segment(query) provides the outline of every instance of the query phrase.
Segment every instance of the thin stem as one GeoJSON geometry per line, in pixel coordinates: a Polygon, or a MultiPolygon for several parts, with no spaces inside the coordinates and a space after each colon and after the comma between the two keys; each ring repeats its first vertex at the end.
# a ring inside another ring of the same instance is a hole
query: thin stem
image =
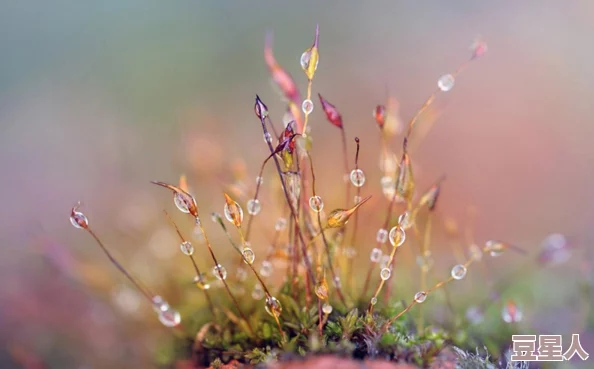
{"type": "Polygon", "coordinates": [[[207,247],[212,258],[220,278],[223,283],[226,290],[229,295],[242,318],[245,322],[252,336],[256,337],[256,335],[249,321],[241,309],[238,302],[232,293],[224,277],[225,277],[218,266],[220,265],[217,260],[207,236],[205,231],[200,220],[196,218],[197,225],[198,225],[205,240],[207,247]]]}
{"type": "MultiPolygon", "coordinates": [[[[163,210],[166,216],[174,228],[179,237],[182,242],[186,242],[186,240],[181,233],[177,225],[166,210],[163,210]]],[[[215,309],[209,294],[206,289],[202,289],[212,314],[216,317],[215,309]]],[[[193,255],[188,255],[193,265],[195,271],[198,277],[198,278],[202,279],[202,275],[196,262],[193,255]]]]}
{"type": "MultiPolygon", "coordinates": [[[[349,257],[348,263],[347,265],[349,289],[352,294],[353,282],[353,257],[349,257]]],[[[354,215],[354,224],[352,236],[351,238],[350,247],[353,247],[356,243],[358,227],[358,218],[359,213],[357,211],[354,215]]],[[[355,165],[355,170],[359,169],[358,165],[358,161],[360,148],[360,141],[358,137],[355,137],[356,146],[355,165]]],[[[356,190],[356,195],[358,200],[360,198],[361,190],[361,186],[358,186],[356,190]]]]}
{"type": "MultiPolygon", "coordinates": [[[[320,233],[322,236],[323,241],[327,256],[327,260],[328,264],[333,280],[335,286],[340,299],[344,306],[347,306],[346,301],[341,288],[338,282],[337,275],[333,266],[331,253],[330,252],[330,248],[325,235],[321,220],[320,212],[317,213],[318,224],[321,230],[320,233]]],[[[312,157],[307,152],[307,156],[309,159],[310,167],[312,179],[312,192],[313,196],[316,196],[315,187],[315,174],[312,157]]]]}
{"type": "MultiPolygon", "coordinates": [[[[311,100],[312,86],[312,79],[308,79],[307,90],[306,100],[311,100]]],[[[307,135],[306,130],[308,122],[308,119],[310,114],[304,112],[304,122],[302,134],[305,137],[307,135]]]]}
{"type": "MultiPolygon", "coordinates": [[[[255,216],[250,213],[248,217],[245,236],[246,241],[249,241],[249,239],[251,228],[252,222],[254,217],[255,216]]],[[[263,162],[261,166],[258,178],[262,178],[264,169],[266,164],[272,156],[272,155],[266,158],[263,162]]],[[[257,180],[256,188],[254,196],[252,199],[257,200],[258,198],[259,192],[261,185],[261,181],[257,180]]]]}
{"type": "Polygon", "coordinates": [[[153,303],[153,297],[151,293],[126,271],[124,267],[115,259],[99,238],[88,226],[85,230],[92,236],[111,262],[121,273],[125,275],[128,280],[144,295],[151,304],[153,303]]]}

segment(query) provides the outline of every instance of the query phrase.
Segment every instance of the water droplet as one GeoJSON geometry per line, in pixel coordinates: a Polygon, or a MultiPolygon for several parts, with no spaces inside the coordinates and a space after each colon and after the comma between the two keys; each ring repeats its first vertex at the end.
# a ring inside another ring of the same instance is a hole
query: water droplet
{"type": "Polygon", "coordinates": [[[180,248],[183,254],[190,256],[191,255],[194,253],[194,248],[190,241],[185,241],[180,244],[180,248]]]}
{"type": "Polygon", "coordinates": [[[207,290],[210,289],[210,284],[205,274],[203,273],[201,273],[201,274],[194,277],[193,282],[196,286],[197,287],[203,290],[207,290]]]}
{"type": "Polygon", "coordinates": [[[452,278],[459,280],[463,279],[466,275],[467,271],[467,269],[464,265],[460,264],[457,264],[452,268],[451,273],[452,278]]]}
{"type": "Polygon", "coordinates": [[[255,259],[255,254],[251,248],[245,247],[244,247],[242,251],[243,259],[244,257],[244,262],[247,264],[253,264],[253,263],[255,259]]]}
{"type": "Polygon", "coordinates": [[[236,277],[238,281],[243,282],[247,279],[248,275],[248,274],[245,268],[241,267],[237,267],[236,272],[236,277]]]}
{"type": "Polygon", "coordinates": [[[455,83],[455,79],[453,75],[449,74],[448,74],[441,76],[438,81],[438,86],[441,91],[445,92],[450,91],[453,87],[455,83]]]}
{"type": "Polygon", "coordinates": [[[346,247],[344,250],[344,256],[345,254],[346,258],[351,259],[355,257],[357,253],[356,254],[356,250],[352,247],[346,247]]]}
{"type": "Polygon", "coordinates": [[[466,317],[469,322],[473,324],[477,324],[481,323],[484,319],[484,315],[480,308],[476,306],[472,306],[467,309],[466,313],[466,317]]]}
{"type": "Polygon", "coordinates": [[[280,217],[282,218],[277,219],[276,223],[275,224],[275,230],[278,231],[282,231],[286,228],[287,224],[287,219],[280,217]]]}
{"type": "Polygon", "coordinates": [[[428,271],[432,268],[434,264],[434,260],[430,252],[426,252],[425,255],[421,255],[417,256],[416,261],[421,270],[428,271]]]}
{"type": "Polygon", "coordinates": [[[328,315],[332,313],[333,309],[332,305],[328,304],[329,303],[324,303],[322,307],[322,310],[324,314],[328,315]]]}
{"type": "Polygon", "coordinates": [[[178,326],[181,322],[181,316],[179,312],[167,305],[167,309],[165,310],[161,310],[161,311],[157,313],[159,321],[165,326],[168,327],[174,327],[178,326]]]}
{"type": "Polygon", "coordinates": [[[379,262],[379,261],[382,256],[382,250],[378,248],[373,248],[370,254],[370,258],[371,262],[375,263],[379,262]]]}
{"type": "Polygon", "coordinates": [[[400,215],[398,219],[398,223],[401,228],[405,230],[406,230],[410,229],[413,225],[415,220],[411,219],[410,211],[406,211],[400,215]]]}
{"type": "Polygon", "coordinates": [[[370,301],[371,306],[372,305],[376,305],[378,300],[377,299],[376,297],[372,297],[370,301]]]}
{"type": "Polygon", "coordinates": [[[256,215],[260,212],[261,208],[261,204],[259,200],[257,199],[250,199],[247,204],[247,209],[248,213],[252,215],[256,215]]]}
{"type": "Polygon", "coordinates": [[[356,187],[362,187],[364,184],[366,179],[365,176],[364,172],[360,169],[355,169],[351,171],[350,176],[350,180],[352,184],[356,187]]]}
{"type": "Polygon", "coordinates": [[[79,208],[80,204],[77,204],[76,206],[72,208],[70,217],[70,221],[72,225],[76,228],[80,229],[84,229],[88,228],[88,220],[84,214],[82,212],[78,211],[78,206],[79,208]]]}
{"type": "Polygon", "coordinates": [[[483,256],[483,252],[479,246],[473,243],[469,246],[469,250],[470,258],[474,261],[481,261],[483,256]]]}
{"type": "Polygon", "coordinates": [[[264,291],[262,287],[258,282],[254,287],[254,288],[251,295],[253,299],[257,300],[261,300],[265,295],[264,291]]]}
{"type": "Polygon", "coordinates": [[[263,277],[267,277],[271,275],[273,271],[273,268],[272,263],[267,260],[264,260],[261,265],[260,272],[260,273],[263,277]]]}
{"type": "Polygon", "coordinates": [[[305,99],[302,103],[302,109],[303,113],[307,115],[311,114],[314,108],[314,104],[311,100],[307,99],[305,99]]]}
{"type": "Polygon", "coordinates": [[[354,203],[355,204],[359,203],[362,199],[362,197],[357,195],[356,195],[353,197],[354,203]]]}
{"type": "Polygon", "coordinates": [[[508,301],[505,305],[502,310],[502,319],[507,323],[514,323],[519,322],[521,321],[523,317],[523,313],[513,301],[508,301]]]}
{"type": "Polygon", "coordinates": [[[270,133],[269,132],[265,132],[263,136],[265,143],[272,143],[272,137],[270,133]]]}
{"type": "MultiPolygon", "coordinates": [[[[301,55],[300,60],[300,64],[303,70],[307,70],[309,67],[310,61],[312,54],[312,53],[311,49],[308,49],[301,55]]],[[[316,64],[313,71],[317,70],[318,65],[319,63],[319,59],[316,59],[316,64]]]]}
{"type": "Polygon", "coordinates": [[[497,257],[501,255],[505,250],[507,248],[505,244],[499,241],[496,241],[490,240],[485,243],[485,251],[491,253],[489,254],[493,257],[497,257]]]}
{"type": "Polygon", "coordinates": [[[174,201],[175,205],[181,212],[186,213],[190,213],[190,209],[191,203],[190,205],[189,200],[185,194],[181,193],[175,192],[173,196],[174,196],[174,201]]]}
{"type": "Polygon", "coordinates": [[[427,293],[423,291],[420,291],[416,293],[414,297],[415,302],[419,303],[423,303],[426,299],[427,295],[427,293]]]}
{"type": "Polygon", "coordinates": [[[282,306],[278,299],[272,296],[271,296],[266,299],[266,303],[265,307],[266,311],[269,315],[279,317],[282,311],[282,306]]]}
{"type": "Polygon", "coordinates": [[[157,295],[155,296],[153,296],[152,301],[154,311],[158,313],[159,312],[167,309],[169,305],[168,304],[161,296],[157,295]]]}
{"type": "Polygon", "coordinates": [[[218,264],[212,268],[212,273],[218,280],[222,280],[226,279],[227,275],[227,273],[226,269],[222,265],[218,264]]]}
{"type": "Polygon", "coordinates": [[[337,276],[333,279],[335,287],[340,288],[341,286],[341,282],[340,277],[337,276]]]}
{"type": "Polygon", "coordinates": [[[383,255],[380,260],[380,268],[383,268],[381,269],[388,267],[388,266],[390,262],[390,255],[385,254],[387,255],[383,255]]]}
{"type": "Polygon", "coordinates": [[[263,183],[263,177],[259,176],[257,176],[256,179],[256,184],[258,185],[262,185],[263,183]]]}
{"type": "Polygon", "coordinates": [[[389,279],[391,275],[391,272],[389,268],[383,268],[382,270],[381,268],[380,275],[381,279],[384,280],[384,281],[389,279]]]}
{"type": "Polygon", "coordinates": [[[324,208],[324,204],[320,196],[312,196],[311,198],[310,196],[309,202],[310,208],[315,212],[319,213],[324,208]]]}
{"type": "Polygon", "coordinates": [[[389,239],[391,244],[395,247],[399,247],[405,242],[406,236],[404,230],[396,226],[391,229],[391,230],[389,234],[389,239]]]}
{"type": "Polygon", "coordinates": [[[225,217],[229,222],[233,223],[237,226],[241,224],[243,220],[243,211],[241,207],[237,202],[233,201],[231,204],[227,203],[225,204],[224,209],[224,213],[225,217]]]}
{"type": "Polygon", "coordinates": [[[329,289],[328,284],[325,278],[321,278],[321,280],[319,280],[314,288],[314,292],[319,299],[322,300],[326,300],[328,299],[329,289]]]}
{"type": "Polygon", "coordinates": [[[385,229],[382,228],[378,230],[376,236],[376,240],[377,242],[382,244],[387,242],[388,238],[388,231],[385,229]]]}

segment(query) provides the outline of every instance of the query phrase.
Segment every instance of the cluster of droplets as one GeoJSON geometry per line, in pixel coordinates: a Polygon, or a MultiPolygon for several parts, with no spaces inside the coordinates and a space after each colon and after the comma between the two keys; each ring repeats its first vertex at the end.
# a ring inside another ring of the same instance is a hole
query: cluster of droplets
{"type": "Polygon", "coordinates": [[[352,184],[356,187],[362,187],[364,184],[366,179],[365,176],[364,172],[360,169],[355,169],[351,171],[350,176],[350,180],[352,184]]]}
{"type": "Polygon", "coordinates": [[[179,325],[181,321],[181,317],[179,313],[174,309],[160,296],[154,296],[152,300],[153,308],[156,313],[157,313],[159,321],[166,327],[174,327],[179,325]]]}

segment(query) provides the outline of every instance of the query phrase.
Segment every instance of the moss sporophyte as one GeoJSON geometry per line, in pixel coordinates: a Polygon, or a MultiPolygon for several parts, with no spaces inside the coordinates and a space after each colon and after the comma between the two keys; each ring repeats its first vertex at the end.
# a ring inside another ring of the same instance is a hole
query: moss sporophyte
{"type": "MultiPolygon", "coordinates": [[[[196,366],[221,366],[232,360],[251,364],[281,359],[284,354],[334,353],[359,358],[382,358],[428,365],[447,342],[452,341],[447,332],[425,328],[423,315],[419,314],[414,325],[407,314],[430,300],[439,289],[448,304],[447,284],[465,279],[472,265],[481,261],[483,254],[497,256],[508,251],[523,251],[506,241],[488,241],[481,247],[473,243],[469,258],[453,266],[449,276],[440,280],[431,274],[431,233],[435,210],[441,193],[444,178],[441,174],[429,189],[419,193],[415,180],[409,145],[416,127],[442,93],[452,93],[455,82],[472,62],[484,55],[487,46],[482,42],[475,43],[470,56],[455,70],[438,78],[434,90],[400,133],[395,127],[394,105],[390,100],[373,108],[369,124],[377,126],[381,148],[380,160],[381,200],[366,193],[370,182],[359,162],[360,151],[364,151],[366,144],[355,137],[356,154],[350,158],[347,134],[348,121],[326,97],[331,93],[318,94],[320,105],[328,122],[340,131],[344,176],[334,180],[338,190],[344,189],[345,201],[327,213],[328,205],[316,187],[315,158],[311,150],[314,144],[310,121],[315,104],[312,99],[313,82],[320,59],[320,34],[317,26],[314,41],[301,56],[300,63],[307,82],[306,96],[302,98],[294,80],[277,62],[272,51],[272,35],[267,34],[264,57],[272,78],[288,104],[281,129],[266,105],[259,96],[255,97],[254,112],[269,152],[262,160],[253,191],[236,192],[232,186],[219,194],[223,215],[209,211],[208,215],[220,228],[238,261],[225,266],[217,256],[224,252],[222,245],[212,245],[203,224],[199,205],[189,189],[187,177],[182,176],[178,185],[157,181],[153,183],[170,191],[176,208],[188,218],[175,221],[167,211],[165,215],[179,239],[178,247],[188,258],[195,273],[192,283],[199,289],[211,316],[201,321],[181,315],[161,297],[153,293],[128,271],[112,254],[94,230],[78,204],[71,209],[70,218],[73,226],[87,232],[109,259],[146,298],[162,324],[175,329],[179,337],[186,337],[185,355],[196,366]],[[398,264],[398,252],[417,243],[420,272],[418,291],[411,296],[395,298],[392,290],[394,270],[398,264]],[[362,245],[359,218],[372,209],[372,204],[380,204],[386,214],[377,225],[374,245],[362,245]],[[272,181],[281,185],[277,188],[269,187],[270,191],[278,191],[284,201],[277,202],[279,216],[270,224],[257,220],[266,206],[259,197],[272,181]],[[271,246],[266,252],[252,247],[250,241],[256,229],[271,235],[271,246]],[[353,263],[356,252],[371,252],[364,264],[363,273],[358,279],[353,263]],[[183,234],[182,220],[192,226],[201,240],[194,245],[183,234]],[[264,170],[271,159],[277,174],[264,184],[264,170]],[[400,153],[390,150],[393,140],[401,140],[400,153]],[[252,288],[251,299],[244,297],[246,288],[252,288]]],[[[328,142],[335,137],[320,137],[328,142]]]]}

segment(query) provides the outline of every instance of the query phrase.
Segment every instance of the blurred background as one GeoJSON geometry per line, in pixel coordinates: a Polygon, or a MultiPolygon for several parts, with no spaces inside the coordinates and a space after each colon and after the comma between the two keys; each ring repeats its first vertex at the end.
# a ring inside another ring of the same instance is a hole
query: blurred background
{"type": "MultiPolygon", "coordinates": [[[[70,209],[79,199],[93,228],[133,274],[180,309],[184,318],[204,302],[191,283],[192,267],[179,251],[177,239],[161,210],[173,210],[170,193],[148,183],[154,179],[176,184],[184,172],[204,215],[223,210],[225,185],[233,180],[232,169],[244,166],[251,194],[259,167],[267,152],[252,105],[257,92],[267,104],[275,121],[280,122],[286,107],[273,87],[263,57],[264,33],[273,32],[275,57],[305,91],[305,77],[299,67],[299,55],[311,45],[316,23],[320,25],[320,61],[313,87],[341,111],[353,156],[355,135],[361,138],[360,165],[368,176],[362,195],[373,194],[375,199],[366,208],[358,245],[362,274],[385,212],[378,167],[379,133],[370,111],[390,95],[399,102],[399,117],[407,122],[433,90],[440,75],[453,71],[470,56],[469,46],[478,34],[488,43],[489,52],[460,75],[452,91],[438,96],[439,119],[415,149],[413,157],[419,190],[427,189],[442,173],[447,175],[439,202],[434,236],[435,274],[447,276],[453,261],[452,243],[467,247],[463,231],[470,226],[477,244],[492,239],[503,239],[529,250],[527,256],[508,254],[489,262],[486,274],[470,269],[468,278],[452,290],[461,313],[487,296],[484,285],[521,271],[482,324],[487,332],[504,324],[499,312],[510,297],[524,312],[518,331],[566,335],[581,333],[583,348],[594,355],[593,320],[589,309],[593,279],[591,266],[594,208],[592,161],[594,50],[590,45],[594,29],[594,1],[574,1],[322,2],[305,0],[292,2],[109,1],[93,2],[2,2],[0,16],[0,172],[2,176],[0,196],[0,368],[86,368],[153,367],[171,358],[171,332],[160,326],[147,303],[110,264],[88,235],[71,227],[68,220],[70,209]],[[547,235],[561,233],[563,250],[571,250],[572,259],[554,266],[537,258],[547,235]],[[460,230],[446,235],[444,221],[460,230]]],[[[326,121],[316,99],[311,124],[319,192],[329,210],[344,205],[340,132],[326,121]]],[[[265,250],[275,219],[281,215],[273,171],[265,171],[262,213],[256,219],[252,244],[257,252],[265,250]]],[[[406,297],[418,289],[418,270],[411,250],[398,266],[398,285],[406,297]]],[[[206,227],[223,261],[233,256],[221,230],[208,220],[206,227]]],[[[174,213],[184,232],[191,238],[191,223],[174,213]]],[[[208,269],[212,263],[200,255],[199,264],[208,269]]],[[[391,142],[392,151],[399,153],[399,137],[391,142]]]]}

